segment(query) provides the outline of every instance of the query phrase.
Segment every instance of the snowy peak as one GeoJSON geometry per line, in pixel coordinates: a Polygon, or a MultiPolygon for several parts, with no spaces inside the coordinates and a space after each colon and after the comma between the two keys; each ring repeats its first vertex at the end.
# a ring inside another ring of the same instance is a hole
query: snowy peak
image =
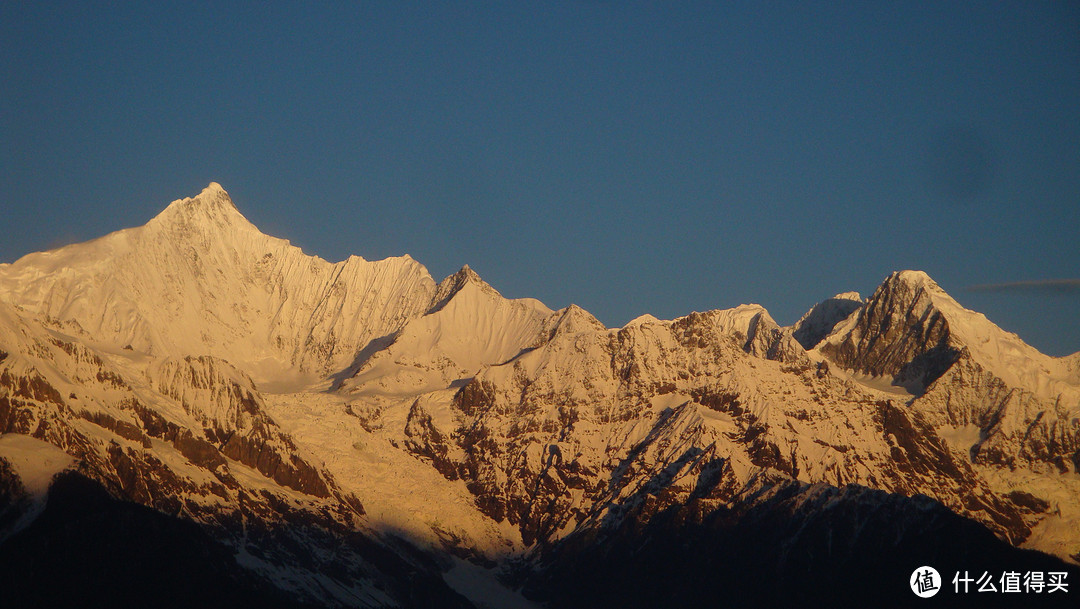
{"type": "Polygon", "coordinates": [[[809,310],[792,326],[794,338],[806,349],[812,349],[828,336],[837,325],[862,306],[862,297],[856,292],[845,292],[819,303],[809,310]]]}
{"type": "MultiPolygon", "coordinates": [[[[729,309],[708,311],[703,313],[697,312],[671,321],[671,327],[688,338],[708,337],[710,341],[733,340],[746,353],[767,359],[788,362],[792,362],[806,358],[806,352],[775,321],[763,306],[756,304],[745,304],[729,309]]],[[[640,322],[636,320],[626,328],[645,326],[649,324],[648,320],[640,322]]]]}
{"type": "Polygon", "coordinates": [[[467,288],[473,288],[492,298],[502,299],[501,294],[486,282],[466,264],[457,272],[447,277],[438,284],[428,314],[438,312],[450,302],[454,297],[467,288]]]}
{"type": "Polygon", "coordinates": [[[196,196],[174,201],[148,223],[148,227],[167,227],[184,231],[199,231],[220,230],[228,228],[240,228],[257,231],[255,227],[241,214],[227,192],[217,182],[212,182],[196,196]]]}
{"type": "Polygon", "coordinates": [[[642,325],[650,324],[669,323],[661,320],[649,313],[645,313],[627,322],[623,327],[626,328],[630,328],[642,325]]]}
{"type": "Polygon", "coordinates": [[[753,342],[757,334],[757,330],[764,327],[773,328],[777,326],[763,306],[756,304],[743,304],[730,309],[713,310],[702,313],[695,313],[676,319],[673,323],[677,325],[699,326],[718,336],[733,336],[737,338],[744,348],[753,342]]]}
{"type": "Polygon", "coordinates": [[[454,276],[455,278],[460,279],[481,282],[482,281],[478,274],[466,263],[454,276]]]}
{"type": "Polygon", "coordinates": [[[587,311],[576,305],[572,304],[557,312],[550,318],[549,322],[554,324],[549,333],[550,340],[558,334],[568,333],[573,334],[587,332],[604,332],[607,328],[597,318],[587,311]]]}
{"type": "Polygon", "coordinates": [[[948,320],[937,305],[938,301],[953,301],[927,274],[917,271],[893,272],[876,290],[864,306],[841,323],[819,346],[821,352],[844,368],[875,377],[893,377],[897,384],[908,386],[919,392],[936,379],[959,357],[961,347],[951,338],[948,320]]]}
{"type": "Polygon", "coordinates": [[[157,357],[165,355],[176,357],[211,355],[229,361],[262,382],[296,376],[320,376],[347,366],[368,341],[394,332],[429,308],[435,286],[425,268],[408,257],[370,262],[354,258],[335,264],[307,255],[284,240],[265,235],[244,218],[221,186],[213,183],[195,197],[175,201],[145,226],[119,231],[100,239],[26,257],[0,269],[0,298],[23,307],[32,314],[77,322],[97,339],[157,357]]]}
{"type": "Polygon", "coordinates": [[[895,382],[919,393],[937,379],[961,357],[966,357],[1010,386],[1027,390],[1047,398],[1074,392],[1078,379],[1070,373],[1067,359],[1049,357],[1025,343],[1016,335],[1001,329],[981,314],[964,308],[923,271],[899,271],[891,274],[877,289],[864,306],[841,322],[818,346],[820,352],[846,369],[876,377],[892,377],[895,382]]]}
{"type": "Polygon", "coordinates": [[[732,525],[751,509],[798,490],[816,512],[831,513],[808,489],[867,487],[908,497],[922,493],[1018,542],[1061,539],[1059,555],[1079,556],[1077,492],[1080,354],[1060,359],[1046,357],[954,300],[923,272],[891,273],[866,302],[850,291],[817,304],[792,327],[780,327],[763,306],[751,304],[660,321],[648,314],[611,330],[577,305],[554,311],[533,299],[506,299],[467,265],[437,284],[424,267],[407,256],[371,262],[355,257],[333,264],[260,232],[245,219],[219,184],[211,184],[195,197],[175,201],[147,225],[0,267],[0,433],[30,434],[47,445],[0,439],[0,465],[30,453],[43,480],[70,465],[60,450],[79,460],[79,470],[140,503],[217,529],[244,565],[287,587],[314,591],[312,606],[395,606],[393,578],[401,576],[404,595],[427,585],[412,564],[391,562],[398,553],[447,569],[446,582],[474,578],[488,558],[515,568],[620,530],[635,530],[659,513],[696,525],[718,517],[732,525]],[[904,405],[882,396],[883,387],[846,370],[918,385],[926,391],[904,405]],[[389,576],[369,580],[370,556],[379,556],[389,576]],[[1043,517],[1057,530],[1032,532],[1043,517]],[[1044,476],[1050,464],[1071,477],[1044,476]],[[317,602],[328,593],[342,602],[317,602]]]}
{"type": "Polygon", "coordinates": [[[758,304],[742,304],[730,309],[709,311],[705,314],[721,333],[740,333],[745,336],[749,335],[757,322],[763,318],[772,320],[765,308],[758,304]]]}
{"type": "Polygon", "coordinates": [[[888,284],[897,282],[917,287],[930,285],[939,290],[941,289],[926,272],[917,270],[903,270],[893,272],[883,283],[888,284]]]}
{"type": "Polygon", "coordinates": [[[541,341],[554,313],[539,301],[532,299],[505,299],[467,266],[440,282],[431,300],[433,304],[424,315],[409,321],[392,338],[392,342],[358,360],[356,370],[345,384],[347,391],[385,398],[390,395],[414,395],[421,392],[445,389],[455,382],[474,376],[482,367],[504,363],[541,341]]]}

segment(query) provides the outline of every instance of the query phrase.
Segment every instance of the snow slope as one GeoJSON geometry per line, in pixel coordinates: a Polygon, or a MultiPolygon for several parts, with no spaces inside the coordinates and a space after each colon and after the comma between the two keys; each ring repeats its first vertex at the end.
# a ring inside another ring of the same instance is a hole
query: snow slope
{"type": "Polygon", "coordinates": [[[1073,404],[1080,402],[1080,376],[1069,358],[1057,358],[1045,355],[1022,341],[1016,334],[1004,331],[981,314],[964,308],[925,273],[917,271],[904,271],[891,274],[864,306],[839,324],[819,348],[822,352],[835,354],[840,360],[861,372],[876,374],[904,374],[903,365],[933,350],[964,351],[983,368],[1010,386],[1026,390],[1043,399],[1060,399],[1073,404]],[[891,328],[892,333],[882,332],[883,327],[891,328]]]}
{"type": "Polygon", "coordinates": [[[438,285],[431,309],[423,316],[410,320],[392,339],[392,343],[365,359],[344,386],[346,391],[375,398],[380,395],[415,395],[448,387],[456,381],[469,379],[483,366],[507,361],[540,341],[547,322],[554,312],[534,299],[506,300],[467,266],[438,285]]]}
{"type": "Polygon", "coordinates": [[[335,264],[305,254],[284,240],[262,234],[241,215],[223,189],[214,182],[194,198],[175,201],[144,226],[119,231],[93,241],[26,256],[9,265],[0,265],[0,298],[38,315],[75,322],[97,339],[155,356],[211,355],[234,362],[260,382],[291,376],[298,371],[316,378],[346,366],[369,341],[394,332],[427,309],[436,285],[422,265],[405,256],[371,263],[355,256],[335,264]]]}
{"type": "Polygon", "coordinates": [[[856,292],[844,292],[814,306],[795,323],[792,328],[794,337],[805,349],[811,349],[816,346],[827,336],[831,333],[835,326],[861,307],[863,298],[856,292]]]}
{"type": "Polygon", "coordinates": [[[760,304],[690,314],[666,322],[645,314],[622,328],[607,328],[579,306],[553,311],[535,299],[506,299],[467,266],[438,283],[413,259],[325,261],[260,232],[243,217],[221,187],[213,183],[196,197],[174,202],[147,224],[0,266],[0,434],[0,458],[10,452],[34,481],[75,459],[80,470],[125,498],[218,530],[244,565],[311,601],[376,606],[397,602],[392,583],[402,573],[425,573],[471,596],[529,605],[499,579],[506,569],[522,568],[568,539],[641,523],[668,508],[701,516],[765,505],[784,489],[853,484],[907,496],[925,495],[993,530],[1001,539],[1068,557],[1080,552],[1080,513],[1072,506],[1080,492],[1080,358],[1048,358],[953,299],[923,272],[894,272],[866,301],[846,292],[815,306],[795,325],[782,329],[760,304]],[[389,552],[371,563],[369,542],[389,552]],[[340,539],[368,540],[341,550],[340,539]],[[38,471],[19,455],[38,455],[38,471]]]}
{"type": "Polygon", "coordinates": [[[17,495],[11,505],[0,511],[2,515],[9,509],[22,509],[16,520],[0,528],[0,542],[25,528],[38,517],[45,507],[49,487],[56,475],[74,466],[76,462],[70,455],[52,444],[21,434],[8,433],[0,435],[0,462],[11,468],[18,479],[17,495]]]}
{"type": "Polygon", "coordinates": [[[8,462],[19,477],[23,488],[29,494],[36,497],[42,497],[47,491],[53,477],[57,474],[71,467],[76,462],[69,455],[53,445],[21,434],[0,434],[0,458],[8,462]]]}

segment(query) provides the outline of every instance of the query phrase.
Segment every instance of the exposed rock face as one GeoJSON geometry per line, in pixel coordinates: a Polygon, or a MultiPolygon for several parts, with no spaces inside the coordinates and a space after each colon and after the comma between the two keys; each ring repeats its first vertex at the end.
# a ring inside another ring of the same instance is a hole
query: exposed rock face
{"type": "Polygon", "coordinates": [[[923,273],[906,271],[892,274],[875,292],[864,307],[820,347],[822,353],[841,366],[872,376],[892,376],[899,383],[924,388],[946,371],[959,356],[960,348],[951,338],[946,318],[933,302],[932,293],[941,289],[923,273]]]}
{"type": "MultiPolygon", "coordinates": [[[[336,487],[329,476],[306,461],[290,438],[281,432],[263,410],[260,396],[243,376],[226,363],[207,357],[165,362],[142,376],[129,377],[101,356],[56,339],[48,331],[8,310],[0,334],[24,336],[25,341],[9,348],[12,355],[0,363],[0,434],[24,434],[59,448],[76,459],[78,472],[120,498],[201,524],[210,535],[239,552],[254,551],[277,570],[293,564],[299,583],[320,571],[319,553],[334,547],[339,554],[359,551],[341,547],[341,536],[354,535],[363,508],[354,496],[336,487]],[[77,387],[68,399],[63,398],[59,386],[77,387]]],[[[6,469],[0,475],[7,505],[14,515],[4,520],[13,521],[27,509],[19,494],[19,477],[6,469]]],[[[345,568],[340,575],[351,581],[365,581],[365,573],[345,568]]],[[[336,602],[334,595],[309,598],[322,604],[336,602]]]]}
{"type": "MultiPolygon", "coordinates": [[[[103,511],[97,522],[116,527],[118,512],[174,541],[193,530],[187,547],[239,588],[286,606],[469,606],[449,585],[481,605],[523,605],[519,584],[558,606],[648,605],[659,577],[680,581],[719,570],[726,586],[779,573],[802,586],[841,567],[896,568],[907,559],[961,561],[987,553],[1024,564],[1044,564],[995,541],[1049,551],[1063,558],[1080,556],[1080,366],[1077,358],[1048,358],[959,304],[922,272],[894,272],[865,303],[851,292],[819,304],[792,327],[781,327],[758,305],[694,313],[666,322],[647,315],[611,330],[576,305],[555,312],[533,299],[506,299],[467,267],[437,284],[410,258],[371,263],[355,258],[332,265],[255,230],[215,184],[197,197],[176,202],[146,226],[0,266],[0,564],[41,540],[55,541],[64,506],[41,503],[55,471],[19,471],[5,455],[7,434],[19,434],[17,446],[46,446],[64,462],[62,477],[103,511]],[[621,588],[586,591],[582,575],[596,571],[621,588]],[[958,551],[934,554],[924,538],[935,531],[958,551]]],[[[750,606],[792,600],[792,588],[742,599],[750,606]]],[[[822,599],[862,602],[858,595],[822,599]]],[[[685,603],[709,598],[689,592],[685,603]]]]}
{"type": "Polygon", "coordinates": [[[1050,464],[1061,472],[1075,471],[1080,459],[1080,396],[1070,358],[1048,358],[990,323],[984,317],[963,309],[923,273],[906,272],[892,274],[864,306],[821,344],[821,353],[842,367],[873,376],[893,377],[895,384],[906,385],[924,394],[911,404],[937,426],[978,427],[978,436],[966,447],[976,462],[1014,468],[1050,464]]]}
{"type": "Polygon", "coordinates": [[[251,430],[265,418],[254,384],[248,376],[225,361],[210,356],[190,357],[179,358],[167,358],[154,365],[148,372],[152,387],[159,393],[179,402],[186,412],[201,422],[204,427],[214,429],[218,436],[251,430]]]}
{"type": "Polygon", "coordinates": [[[747,351],[745,334],[719,321],[723,316],[697,314],[668,323],[645,323],[615,331],[556,334],[549,343],[506,365],[488,368],[457,392],[453,400],[454,426],[439,428],[419,403],[409,411],[405,446],[450,478],[466,480],[485,515],[517,525],[526,543],[553,541],[584,522],[614,518],[629,508],[656,512],[694,497],[709,498],[719,508],[766,472],[776,480],[800,480],[841,485],[855,483],[909,495],[926,494],[982,522],[1016,544],[1026,539],[1036,518],[990,488],[963,458],[958,458],[922,414],[901,403],[873,398],[811,365],[804,352],[796,365],[771,361],[747,351]]]}
{"type": "Polygon", "coordinates": [[[1080,421],[1077,417],[1078,403],[1059,398],[1050,401],[1022,388],[1011,387],[966,353],[931,386],[925,395],[913,403],[939,424],[955,427],[977,427],[978,434],[967,447],[974,462],[1003,466],[1010,469],[1051,467],[1062,473],[1080,472],[1080,421]]]}
{"type": "Polygon", "coordinates": [[[226,457],[253,468],[285,487],[319,497],[329,497],[330,489],[322,474],[298,455],[296,447],[290,438],[280,432],[265,411],[261,399],[251,379],[227,362],[208,356],[187,357],[182,360],[166,359],[148,371],[152,386],[161,394],[178,401],[186,412],[201,422],[207,441],[185,434],[173,442],[184,455],[196,463],[224,464],[226,457]],[[194,459],[185,449],[199,456],[194,459]]]}

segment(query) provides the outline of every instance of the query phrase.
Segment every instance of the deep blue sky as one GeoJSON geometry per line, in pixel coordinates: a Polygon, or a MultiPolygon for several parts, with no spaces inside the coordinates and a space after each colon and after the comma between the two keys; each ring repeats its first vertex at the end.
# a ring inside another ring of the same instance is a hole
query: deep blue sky
{"type": "Polygon", "coordinates": [[[1053,355],[1080,350],[1080,287],[967,290],[972,285],[1080,277],[1080,2],[953,3],[645,2],[392,3],[139,3],[125,4],[0,2],[0,261],[145,222],[173,199],[194,195],[211,180],[222,182],[244,214],[259,227],[332,261],[356,253],[370,259],[409,253],[440,279],[467,263],[508,297],[535,296],[554,308],[577,303],[613,326],[647,311],[664,318],[752,301],[765,305],[780,323],[790,323],[814,303],[843,290],[871,291],[892,269],[924,269],[960,301],[1053,355]]]}

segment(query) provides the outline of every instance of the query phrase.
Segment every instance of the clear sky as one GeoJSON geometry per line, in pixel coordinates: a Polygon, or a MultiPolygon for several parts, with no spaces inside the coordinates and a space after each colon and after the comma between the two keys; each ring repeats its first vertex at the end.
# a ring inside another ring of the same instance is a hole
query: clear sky
{"type": "Polygon", "coordinates": [[[593,2],[101,3],[0,2],[0,261],[146,222],[171,200],[196,194],[210,181],[219,181],[255,225],[332,261],[354,253],[370,259],[409,253],[440,279],[467,263],[507,297],[536,296],[554,309],[576,302],[613,327],[646,312],[665,318],[748,302],[764,304],[781,324],[790,323],[814,303],[844,290],[869,293],[892,269],[924,269],[957,299],[1050,354],[1080,351],[1080,282],[1046,282],[1080,278],[1080,10],[1079,2],[593,2]]]}

